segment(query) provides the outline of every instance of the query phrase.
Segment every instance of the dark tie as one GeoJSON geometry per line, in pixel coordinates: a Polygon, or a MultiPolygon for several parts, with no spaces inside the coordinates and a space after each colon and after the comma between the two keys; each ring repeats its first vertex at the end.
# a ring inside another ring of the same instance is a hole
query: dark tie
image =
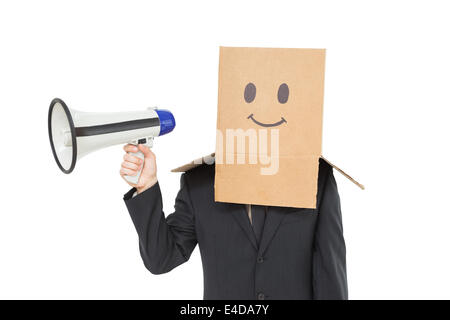
{"type": "Polygon", "coordinates": [[[255,205],[251,205],[251,215],[253,231],[254,231],[258,244],[260,243],[261,237],[263,232],[266,214],[266,207],[264,206],[255,205]]]}

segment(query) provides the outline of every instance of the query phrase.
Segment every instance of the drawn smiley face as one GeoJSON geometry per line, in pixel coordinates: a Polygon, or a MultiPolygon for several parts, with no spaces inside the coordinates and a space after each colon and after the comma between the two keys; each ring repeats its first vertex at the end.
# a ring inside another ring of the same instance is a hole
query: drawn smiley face
{"type": "MultiPolygon", "coordinates": [[[[251,104],[254,100],[256,96],[256,87],[253,82],[249,82],[246,86],[244,90],[244,99],[246,103],[251,104]]],[[[253,112],[246,118],[252,121],[259,126],[264,127],[276,127],[287,123],[286,119],[281,115],[280,120],[272,123],[264,123],[259,121],[255,118],[253,112]]],[[[282,83],[279,87],[277,96],[279,104],[284,104],[288,101],[289,97],[289,88],[286,83],[282,83]]]]}
{"type": "Polygon", "coordinates": [[[223,135],[228,130],[240,130],[251,135],[254,129],[258,137],[278,131],[280,144],[280,153],[285,156],[298,155],[307,157],[321,153],[321,136],[325,51],[321,49],[244,48],[238,48],[222,47],[220,52],[219,75],[217,128],[223,135]]]}
{"type": "Polygon", "coordinates": [[[318,159],[321,155],[322,121],[325,57],[325,49],[301,49],[230,47],[220,47],[219,71],[216,158],[215,167],[215,201],[231,203],[255,203],[264,205],[305,208],[316,208],[318,172],[318,159]]]}

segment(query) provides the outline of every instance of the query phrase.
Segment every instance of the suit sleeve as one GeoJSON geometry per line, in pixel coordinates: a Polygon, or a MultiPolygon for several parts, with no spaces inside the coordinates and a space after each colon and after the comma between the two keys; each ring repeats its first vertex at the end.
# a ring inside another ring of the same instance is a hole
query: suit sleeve
{"type": "Polygon", "coordinates": [[[314,244],[313,259],[313,292],[315,300],[344,300],[348,299],[348,295],[346,269],[346,249],[343,234],[343,229],[339,194],[331,166],[328,171],[319,208],[314,244]]]}
{"type": "Polygon", "coordinates": [[[140,254],[147,269],[154,274],[160,274],[168,272],[174,268],[188,260],[197,243],[195,228],[194,214],[186,180],[184,175],[181,176],[181,186],[175,202],[175,212],[171,214],[166,218],[163,211],[161,191],[158,182],[153,186],[142,193],[133,197],[134,189],[130,190],[124,197],[124,200],[139,237],[139,242],[140,254]]]}

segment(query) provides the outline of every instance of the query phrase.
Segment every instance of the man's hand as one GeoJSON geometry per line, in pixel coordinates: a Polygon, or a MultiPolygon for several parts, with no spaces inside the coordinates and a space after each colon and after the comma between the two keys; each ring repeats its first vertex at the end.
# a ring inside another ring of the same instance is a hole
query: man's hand
{"type": "Polygon", "coordinates": [[[144,162],[139,158],[127,153],[123,157],[124,160],[121,165],[120,174],[129,185],[136,188],[138,193],[142,192],[153,186],[157,182],[157,178],[156,173],[157,171],[155,154],[145,145],[141,144],[137,146],[130,144],[124,146],[125,152],[131,152],[136,153],[139,149],[144,155],[144,162]],[[136,185],[128,182],[123,176],[128,175],[133,176],[137,174],[142,165],[143,162],[143,168],[138,182],[136,185]]]}

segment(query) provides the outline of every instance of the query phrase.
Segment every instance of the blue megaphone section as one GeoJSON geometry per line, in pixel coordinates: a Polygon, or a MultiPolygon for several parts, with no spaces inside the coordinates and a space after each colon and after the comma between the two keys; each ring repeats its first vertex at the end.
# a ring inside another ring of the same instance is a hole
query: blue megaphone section
{"type": "Polygon", "coordinates": [[[160,136],[168,133],[172,131],[175,127],[176,123],[175,124],[175,119],[173,115],[170,111],[162,109],[157,109],[156,112],[159,118],[160,124],[160,136]]]}

